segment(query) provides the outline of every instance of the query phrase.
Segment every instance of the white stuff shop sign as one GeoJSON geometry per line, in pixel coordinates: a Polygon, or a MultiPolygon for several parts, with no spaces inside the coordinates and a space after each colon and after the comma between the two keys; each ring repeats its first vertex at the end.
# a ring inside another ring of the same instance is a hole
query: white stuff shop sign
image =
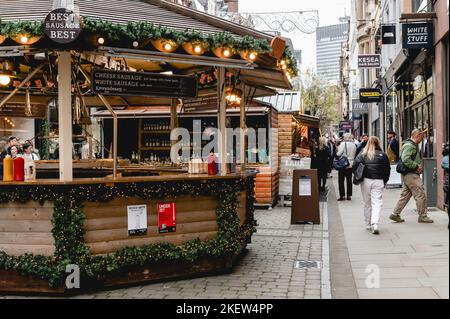
{"type": "Polygon", "coordinates": [[[403,38],[403,49],[411,49],[434,48],[434,28],[433,23],[412,23],[410,24],[403,24],[402,28],[403,38]]]}
{"type": "Polygon", "coordinates": [[[61,44],[67,44],[72,42],[77,39],[81,32],[81,21],[80,16],[73,12],[64,8],[60,8],[52,11],[47,15],[44,24],[44,31],[48,38],[54,42],[61,44]]]}

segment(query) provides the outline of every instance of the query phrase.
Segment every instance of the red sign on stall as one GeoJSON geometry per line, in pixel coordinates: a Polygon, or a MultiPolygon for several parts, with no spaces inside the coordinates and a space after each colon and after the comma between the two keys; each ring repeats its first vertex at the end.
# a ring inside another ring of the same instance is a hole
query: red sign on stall
{"type": "Polygon", "coordinates": [[[159,233],[165,233],[176,232],[176,207],[175,203],[163,203],[157,205],[158,209],[158,225],[159,233]]]}

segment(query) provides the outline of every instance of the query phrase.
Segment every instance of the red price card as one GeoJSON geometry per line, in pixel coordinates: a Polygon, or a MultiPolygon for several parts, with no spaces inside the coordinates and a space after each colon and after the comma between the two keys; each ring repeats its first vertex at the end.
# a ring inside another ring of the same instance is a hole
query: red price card
{"type": "Polygon", "coordinates": [[[158,209],[158,225],[159,233],[165,233],[176,232],[176,207],[175,203],[163,203],[157,205],[158,209]]]}

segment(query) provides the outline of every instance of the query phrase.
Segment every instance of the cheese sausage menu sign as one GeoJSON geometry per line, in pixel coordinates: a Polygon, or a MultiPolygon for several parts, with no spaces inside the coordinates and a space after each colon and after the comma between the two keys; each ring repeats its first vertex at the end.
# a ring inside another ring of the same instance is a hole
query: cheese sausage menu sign
{"type": "Polygon", "coordinates": [[[403,49],[411,49],[434,48],[434,28],[433,23],[414,23],[410,24],[403,24],[403,49]]]}
{"type": "Polygon", "coordinates": [[[180,98],[192,98],[197,97],[197,81],[195,77],[174,75],[165,75],[157,73],[137,72],[114,71],[108,70],[93,70],[93,89],[96,94],[115,96],[140,96],[157,97],[180,98]]]}

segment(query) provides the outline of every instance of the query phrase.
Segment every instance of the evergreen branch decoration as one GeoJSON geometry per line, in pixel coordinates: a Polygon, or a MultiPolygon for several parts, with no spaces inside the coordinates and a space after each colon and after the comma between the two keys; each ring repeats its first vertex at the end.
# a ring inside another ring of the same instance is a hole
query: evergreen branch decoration
{"type": "Polygon", "coordinates": [[[0,203],[36,201],[43,203],[47,201],[54,202],[53,227],[52,233],[55,241],[55,255],[50,257],[27,254],[17,257],[8,255],[4,252],[0,252],[0,269],[17,271],[26,276],[32,276],[49,281],[50,287],[60,287],[63,283],[66,266],[73,263],[80,267],[82,279],[101,283],[107,276],[125,271],[131,267],[139,267],[164,262],[191,263],[202,257],[217,257],[234,256],[240,253],[248,240],[256,230],[254,216],[254,178],[250,177],[244,180],[222,182],[218,181],[203,183],[195,181],[189,182],[172,182],[137,184],[119,184],[112,188],[101,185],[75,186],[8,186],[0,188],[0,203]],[[127,247],[107,256],[93,256],[84,241],[84,213],[81,205],[82,201],[106,202],[114,198],[137,197],[144,199],[160,199],[177,197],[186,195],[197,196],[213,195],[220,201],[216,213],[219,230],[216,238],[208,241],[192,240],[181,246],[165,243],[136,247],[127,247]],[[236,191],[246,191],[248,195],[246,223],[241,227],[237,211],[237,200],[236,191]]]}

